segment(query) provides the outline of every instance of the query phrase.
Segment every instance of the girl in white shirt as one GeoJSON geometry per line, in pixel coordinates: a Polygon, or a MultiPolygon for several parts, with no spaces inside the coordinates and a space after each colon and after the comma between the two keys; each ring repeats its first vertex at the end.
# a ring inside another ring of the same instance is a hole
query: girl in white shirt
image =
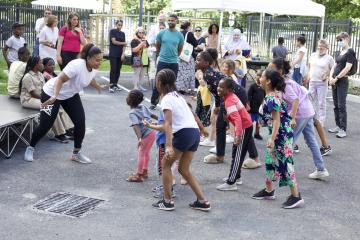
{"type": "Polygon", "coordinates": [[[74,148],[71,160],[83,163],[91,163],[91,160],[80,152],[82,143],[85,133],[85,115],[83,106],[80,98],[79,93],[86,86],[90,85],[97,89],[100,94],[101,88],[96,82],[95,77],[97,70],[100,66],[103,56],[101,50],[93,44],[87,44],[82,50],[80,54],[80,59],[76,59],[70,62],[59,75],[58,77],[48,80],[44,86],[40,98],[42,105],[40,117],[40,124],[34,131],[31,138],[30,146],[27,147],[24,158],[25,161],[33,161],[33,152],[38,141],[46,134],[53,124],[58,114],[59,109],[61,105],[74,124],[74,148]]]}
{"type": "Polygon", "coordinates": [[[171,200],[171,196],[172,178],[171,167],[176,160],[179,160],[179,172],[188,183],[198,198],[194,203],[188,204],[191,208],[204,211],[210,211],[210,203],[206,200],[198,182],[189,170],[191,162],[199,144],[200,138],[200,132],[194,117],[184,98],[179,95],[176,91],[176,84],[175,86],[176,77],[173,71],[169,69],[164,69],[158,72],[156,82],[157,83],[156,88],[162,96],[161,104],[162,110],[164,113],[164,126],[166,137],[166,146],[165,155],[163,163],[163,175],[164,197],[165,198],[152,205],[156,208],[167,211],[174,210],[174,204],[171,200]]]}

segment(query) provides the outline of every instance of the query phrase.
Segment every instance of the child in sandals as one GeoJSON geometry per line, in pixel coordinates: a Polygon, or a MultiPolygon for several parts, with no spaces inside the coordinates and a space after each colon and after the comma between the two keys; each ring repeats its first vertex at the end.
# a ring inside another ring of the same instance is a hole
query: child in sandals
{"type": "Polygon", "coordinates": [[[128,105],[130,106],[131,110],[129,114],[129,117],[131,121],[131,126],[133,128],[138,140],[138,157],[136,173],[135,173],[127,178],[127,181],[132,182],[141,182],[148,177],[148,172],[150,157],[150,152],[155,140],[155,131],[147,127],[143,124],[143,120],[151,121],[151,118],[157,119],[157,116],[152,114],[149,109],[145,106],[141,104],[144,98],[143,93],[139,90],[135,89],[130,91],[126,99],[128,105]]]}

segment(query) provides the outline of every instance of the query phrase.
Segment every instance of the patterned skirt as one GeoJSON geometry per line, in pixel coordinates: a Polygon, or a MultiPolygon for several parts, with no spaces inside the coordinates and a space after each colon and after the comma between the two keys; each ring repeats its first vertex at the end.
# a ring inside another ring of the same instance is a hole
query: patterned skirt
{"type": "Polygon", "coordinates": [[[178,64],[179,68],[176,82],[176,86],[178,91],[183,91],[188,92],[189,90],[193,90],[195,87],[195,62],[193,58],[191,57],[189,63],[184,61],[180,59],[178,64]]]}

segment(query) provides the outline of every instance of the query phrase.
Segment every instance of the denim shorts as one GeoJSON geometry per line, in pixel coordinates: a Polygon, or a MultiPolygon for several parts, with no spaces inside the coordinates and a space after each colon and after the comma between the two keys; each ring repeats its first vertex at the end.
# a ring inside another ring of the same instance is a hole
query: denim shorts
{"type": "Polygon", "coordinates": [[[180,130],[173,134],[173,147],[182,152],[190,151],[194,153],[197,149],[200,141],[200,134],[199,129],[195,128],[184,128],[180,130]]]}

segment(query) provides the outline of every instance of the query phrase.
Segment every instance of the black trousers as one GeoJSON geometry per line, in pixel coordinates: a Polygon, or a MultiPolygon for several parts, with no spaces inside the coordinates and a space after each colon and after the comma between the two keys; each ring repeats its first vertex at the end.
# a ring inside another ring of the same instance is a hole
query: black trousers
{"type": "MultiPolygon", "coordinates": [[[[216,149],[217,153],[216,155],[221,157],[225,155],[226,141],[226,135],[227,123],[224,118],[226,113],[225,110],[223,103],[221,103],[217,120],[216,125],[216,149]]],[[[247,140],[249,145],[247,149],[249,153],[249,157],[253,159],[257,158],[258,154],[254,140],[252,134],[251,137],[247,140]]]]}
{"type": "MultiPolygon", "coordinates": [[[[159,61],[157,65],[156,72],[156,74],[160,71],[164,69],[170,69],[174,72],[176,77],[177,77],[178,69],[178,63],[168,63],[159,61]]],[[[151,104],[153,105],[157,105],[159,101],[159,96],[160,96],[158,91],[156,87],[156,76],[155,79],[155,85],[152,92],[151,100],[151,104]]]]}
{"type": "MultiPolygon", "coordinates": [[[[68,99],[64,100],[56,100],[52,108],[49,112],[49,116],[45,111],[41,111],[40,116],[40,123],[38,127],[34,131],[31,138],[30,146],[34,147],[37,143],[51,128],[58,114],[59,109],[60,105],[61,105],[72,121],[74,125],[74,148],[81,148],[83,139],[85,134],[85,115],[82,103],[79,94],[75,94],[74,96],[68,99]]],[[[42,91],[41,96],[41,101],[42,103],[51,98],[46,93],[42,91]]]]}
{"type": "Polygon", "coordinates": [[[122,64],[121,57],[111,57],[109,58],[110,62],[110,87],[115,86],[119,83],[118,82],[120,75],[122,64]]]}
{"type": "Polygon", "coordinates": [[[249,140],[252,136],[253,128],[253,126],[252,126],[242,131],[242,133],[240,137],[240,144],[238,145],[233,145],[232,154],[232,159],[230,171],[228,178],[227,183],[231,185],[235,183],[237,179],[241,178],[241,168],[248,150],[249,144],[249,140]]]}
{"type": "Polygon", "coordinates": [[[337,126],[346,132],[347,128],[347,117],[346,102],[347,92],[348,94],[349,81],[347,77],[345,77],[340,79],[336,82],[335,86],[332,86],[332,92],[334,107],[335,121],[337,126]]]}
{"type": "Polygon", "coordinates": [[[63,70],[69,62],[75,59],[77,59],[79,53],[77,52],[73,52],[61,51],[62,64],[60,65],[60,69],[63,70]]]}

